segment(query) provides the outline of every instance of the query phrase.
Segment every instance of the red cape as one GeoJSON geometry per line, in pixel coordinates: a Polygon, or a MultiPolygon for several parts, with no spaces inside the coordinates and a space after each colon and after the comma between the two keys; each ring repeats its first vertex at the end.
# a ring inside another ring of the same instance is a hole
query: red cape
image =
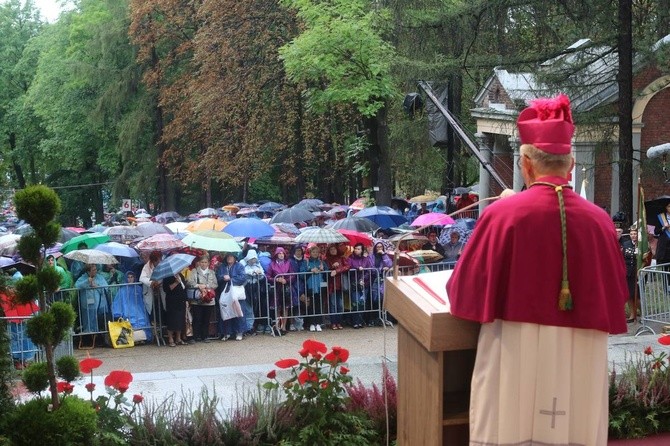
{"type": "MultiPolygon", "coordinates": [[[[551,186],[535,185],[528,190],[490,205],[482,215],[457,264],[447,286],[452,315],[486,324],[496,319],[566,327],[595,329],[615,334],[627,332],[624,307],[628,294],[624,261],[612,222],[606,212],[568,189],[563,190],[566,207],[568,274],[574,307],[571,311],[559,311],[558,302],[562,273],[561,227],[557,194],[551,186]]],[[[554,177],[546,177],[539,180],[564,185],[565,179],[554,177]]]]}

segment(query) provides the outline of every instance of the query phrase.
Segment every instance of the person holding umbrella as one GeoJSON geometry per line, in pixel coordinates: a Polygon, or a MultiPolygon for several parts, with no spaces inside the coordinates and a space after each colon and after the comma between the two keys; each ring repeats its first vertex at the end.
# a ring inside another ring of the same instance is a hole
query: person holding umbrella
{"type": "Polygon", "coordinates": [[[182,334],[186,328],[186,300],[187,296],[186,289],[186,280],[180,272],[174,275],[164,278],[162,282],[162,288],[165,293],[165,309],[168,343],[169,347],[176,347],[176,345],[189,345],[182,338],[182,334]]]}
{"type": "Polygon", "coordinates": [[[147,313],[151,314],[153,310],[154,292],[157,291],[160,293],[161,301],[165,303],[165,296],[160,280],[152,280],[151,277],[156,266],[160,263],[162,256],[159,251],[152,251],[149,255],[148,259],[141,272],[139,281],[143,284],[143,290],[144,302],[147,313]]]}
{"type": "Polygon", "coordinates": [[[107,297],[107,287],[108,285],[103,276],[98,274],[97,266],[94,264],[87,264],[85,268],[85,274],[81,275],[74,285],[79,291],[78,307],[80,324],[82,333],[96,333],[102,328],[106,326],[106,318],[109,314],[109,307],[107,297]]]}
{"type": "Polygon", "coordinates": [[[209,254],[205,254],[197,258],[196,267],[189,276],[187,282],[188,288],[197,289],[199,290],[200,299],[189,301],[193,319],[193,342],[201,342],[209,343],[209,326],[212,312],[215,305],[215,291],[217,287],[217,281],[215,272],[209,268],[210,262],[209,254]]]}

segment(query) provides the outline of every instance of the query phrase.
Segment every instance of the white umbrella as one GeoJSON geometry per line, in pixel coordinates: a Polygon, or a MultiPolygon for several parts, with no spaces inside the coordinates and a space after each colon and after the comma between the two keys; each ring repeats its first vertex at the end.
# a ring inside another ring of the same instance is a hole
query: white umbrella
{"type": "Polygon", "coordinates": [[[75,250],[63,255],[64,257],[72,260],[82,261],[81,262],[89,264],[115,264],[119,263],[116,258],[112,255],[108,253],[101,251],[93,249],[84,249],[80,250],[75,250]]]}

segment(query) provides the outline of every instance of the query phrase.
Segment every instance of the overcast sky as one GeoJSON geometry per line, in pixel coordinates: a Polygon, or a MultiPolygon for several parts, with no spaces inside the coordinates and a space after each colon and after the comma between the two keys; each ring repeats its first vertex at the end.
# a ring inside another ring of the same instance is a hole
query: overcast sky
{"type": "Polygon", "coordinates": [[[33,0],[37,8],[40,9],[42,17],[44,18],[49,22],[54,22],[58,17],[61,8],[59,4],[63,2],[60,0],[33,0]]]}

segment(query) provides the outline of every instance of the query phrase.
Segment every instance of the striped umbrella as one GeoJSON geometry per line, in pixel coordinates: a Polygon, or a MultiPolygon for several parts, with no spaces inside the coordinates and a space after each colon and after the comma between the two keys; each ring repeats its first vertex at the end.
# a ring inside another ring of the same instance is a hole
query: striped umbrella
{"type": "Polygon", "coordinates": [[[195,258],[195,256],[187,254],[183,254],[174,254],[162,260],[154,269],[150,278],[152,280],[161,280],[170,276],[174,276],[190,266],[195,258]]]}
{"type": "Polygon", "coordinates": [[[318,228],[309,230],[302,233],[295,238],[295,242],[300,243],[309,243],[332,244],[349,242],[348,238],[335,230],[326,228],[318,228]]]}

